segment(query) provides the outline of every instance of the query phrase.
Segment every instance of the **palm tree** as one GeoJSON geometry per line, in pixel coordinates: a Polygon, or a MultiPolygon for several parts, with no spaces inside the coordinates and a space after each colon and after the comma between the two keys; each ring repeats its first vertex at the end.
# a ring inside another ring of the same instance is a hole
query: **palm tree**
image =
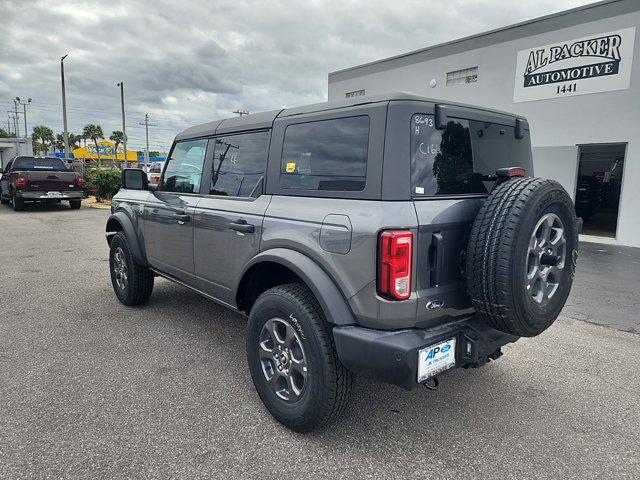
{"type": "Polygon", "coordinates": [[[63,134],[59,133],[57,134],[56,135],[54,145],[54,149],[63,152],[65,147],[63,134]]]}
{"type": "Polygon", "coordinates": [[[80,135],[76,135],[72,133],[68,133],[68,137],[69,147],[72,150],[80,147],[80,142],[82,138],[82,136],[80,135]]]}
{"type": "MultiPolygon", "coordinates": [[[[118,146],[124,142],[124,135],[122,131],[113,131],[111,137],[110,135],[109,139],[114,142],[115,150],[115,158],[114,158],[117,162],[117,158],[118,146]]],[[[124,159],[124,166],[126,169],[126,163],[127,159],[125,157],[124,159]]]]}
{"type": "Polygon", "coordinates": [[[49,147],[51,145],[54,143],[54,135],[52,129],[44,125],[40,125],[33,128],[32,139],[34,151],[42,153],[45,155],[48,153],[49,147]]]}
{"type": "Polygon", "coordinates": [[[103,130],[100,125],[94,124],[89,124],[84,127],[83,131],[83,135],[85,138],[93,140],[98,158],[98,164],[100,164],[101,160],[99,151],[98,146],[98,140],[104,138],[103,130]]]}

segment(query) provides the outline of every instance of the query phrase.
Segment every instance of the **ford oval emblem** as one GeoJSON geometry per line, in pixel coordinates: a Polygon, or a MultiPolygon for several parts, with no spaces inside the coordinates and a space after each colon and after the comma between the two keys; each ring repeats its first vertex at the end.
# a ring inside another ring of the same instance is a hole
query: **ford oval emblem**
{"type": "Polygon", "coordinates": [[[431,311],[442,308],[444,305],[444,301],[439,299],[435,300],[432,300],[426,303],[426,309],[430,311],[431,311]]]}

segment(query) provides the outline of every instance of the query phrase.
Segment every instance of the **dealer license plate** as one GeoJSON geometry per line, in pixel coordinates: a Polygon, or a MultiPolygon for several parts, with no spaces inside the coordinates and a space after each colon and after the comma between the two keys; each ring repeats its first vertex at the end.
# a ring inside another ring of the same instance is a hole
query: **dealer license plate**
{"type": "Polygon", "coordinates": [[[455,366],[456,359],[455,354],[456,338],[451,338],[447,340],[427,347],[418,351],[418,383],[423,382],[430,378],[455,366]]]}
{"type": "Polygon", "coordinates": [[[53,198],[57,197],[61,197],[65,196],[60,192],[54,191],[48,191],[50,192],[46,192],[45,196],[48,197],[53,197],[53,198]]]}

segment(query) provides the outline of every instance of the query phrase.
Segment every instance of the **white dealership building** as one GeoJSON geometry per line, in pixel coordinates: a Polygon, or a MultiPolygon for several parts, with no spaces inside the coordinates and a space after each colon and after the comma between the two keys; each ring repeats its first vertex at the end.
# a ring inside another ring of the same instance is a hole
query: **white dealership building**
{"type": "Polygon", "coordinates": [[[330,73],[328,87],[329,100],[394,91],[409,91],[432,98],[478,105],[512,112],[526,117],[531,125],[535,175],[557,179],[588,214],[584,214],[584,239],[640,247],[640,63],[636,35],[640,21],[640,0],[607,0],[374,62],[330,73]]]}

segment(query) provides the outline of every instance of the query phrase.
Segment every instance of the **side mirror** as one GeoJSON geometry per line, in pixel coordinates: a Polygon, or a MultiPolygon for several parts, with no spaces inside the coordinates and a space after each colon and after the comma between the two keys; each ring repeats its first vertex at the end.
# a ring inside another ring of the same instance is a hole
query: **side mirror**
{"type": "Polygon", "coordinates": [[[148,180],[147,175],[142,169],[137,169],[127,168],[122,171],[122,188],[126,189],[135,190],[148,190],[148,180]]]}

